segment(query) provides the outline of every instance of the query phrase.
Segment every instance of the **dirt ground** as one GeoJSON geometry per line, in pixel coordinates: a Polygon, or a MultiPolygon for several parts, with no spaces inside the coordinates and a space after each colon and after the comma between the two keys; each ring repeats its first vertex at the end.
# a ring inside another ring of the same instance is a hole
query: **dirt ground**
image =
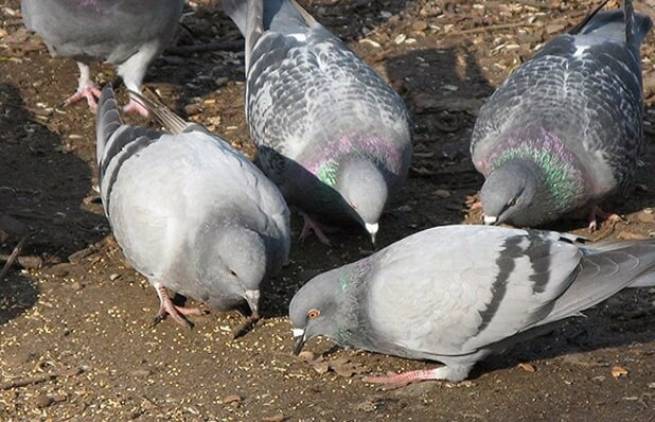
{"type": "MultiPolygon", "coordinates": [[[[95,185],[94,116],[82,105],[63,109],[61,101],[77,87],[77,69],[73,61],[50,58],[39,39],[22,30],[17,0],[0,0],[0,251],[7,256],[23,236],[27,237],[19,262],[0,283],[0,420],[214,420],[317,421],[330,420],[499,421],[570,420],[655,421],[655,289],[624,292],[580,317],[555,325],[550,333],[479,364],[470,381],[457,384],[431,382],[388,391],[361,382],[362,374],[425,368],[435,364],[335,348],[327,341],[313,340],[308,347],[321,361],[310,365],[291,355],[292,339],[285,313],[293,292],[314,275],[372,253],[364,233],[332,235],[332,249],[312,240],[293,245],[290,266],[265,286],[263,309],[265,321],[247,336],[233,342],[229,331],[242,321],[237,312],[197,317],[194,330],[185,330],[170,321],[151,326],[159,302],[148,282],[125,263],[101,210],[95,185]]],[[[405,97],[416,121],[415,154],[410,179],[399,201],[385,213],[379,238],[382,247],[426,227],[464,222],[479,223],[480,215],[467,210],[482,181],[469,160],[468,145],[477,110],[494,88],[542,43],[580,19],[592,5],[592,1],[302,0],[319,20],[346,40],[405,97]]],[[[152,66],[145,82],[182,115],[204,124],[251,153],[243,112],[243,55],[239,33],[211,0],[190,5],[177,43],[152,66]]],[[[574,231],[594,239],[609,238],[637,239],[655,236],[655,181],[652,176],[655,151],[655,39],[652,33],[642,51],[647,103],[646,150],[635,193],[612,208],[626,219],[589,234],[583,221],[570,221],[549,228],[574,231]]],[[[110,66],[94,66],[94,78],[101,84],[115,78],[110,66]]],[[[636,2],[638,8],[655,13],[655,1],[636,2]]],[[[294,237],[299,234],[299,218],[293,217],[294,237]]]]}

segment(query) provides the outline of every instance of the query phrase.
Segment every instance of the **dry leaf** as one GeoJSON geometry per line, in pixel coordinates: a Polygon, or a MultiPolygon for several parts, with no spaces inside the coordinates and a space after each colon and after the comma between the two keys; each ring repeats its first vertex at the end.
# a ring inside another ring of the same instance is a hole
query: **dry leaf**
{"type": "Polygon", "coordinates": [[[518,366],[521,369],[527,372],[533,373],[537,370],[535,366],[531,364],[527,363],[519,363],[518,366]]]}
{"type": "Polygon", "coordinates": [[[613,366],[611,370],[611,375],[616,379],[627,376],[629,372],[626,368],[619,366],[613,366]]]}

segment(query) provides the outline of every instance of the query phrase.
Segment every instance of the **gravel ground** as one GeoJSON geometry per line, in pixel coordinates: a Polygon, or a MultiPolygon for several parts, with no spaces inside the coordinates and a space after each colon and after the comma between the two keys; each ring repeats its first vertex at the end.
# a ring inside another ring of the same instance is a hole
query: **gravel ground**
{"type": "MultiPolygon", "coordinates": [[[[153,327],[151,322],[159,304],[153,288],[125,262],[110,232],[95,191],[94,118],[84,105],[63,109],[61,101],[77,87],[77,68],[72,61],[51,59],[39,39],[22,29],[17,0],[0,0],[0,250],[6,255],[27,235],[17,266],[0,283],[0,420],[259,420],[266,421],[371,420],[518,421],[590,420],[655,421],[655,289],[624,292],[580,317],[555,325],[550,333],[479,364],[469,381],[457,384],[430,382],[388,391],[361,382],[362,375],[431,367],[434,363],[409,361],[360,351],[335,349],[328,341],[312,340],[304,361],[291,355],[292,342],[285,312],[293,293],[312,276],[371,253],[364,233],[333,234],[334,247],[328,248],[313,240],[292,246],[291,265],[264,287],[263,322],[245,337],[233,342],[229,332],[242,321],[238,313],[212,313],[194,319],[195,328],[189,332],[168,321],[153,327]]],[[[591,1],[302,0],[317,18],[345,40],[405,97],[416,121],[415,154],[409,182],[398,202],[385,214],[379,239],[382,246],[434,225],[481,222],[479,212],[469,210],[482,181],[470,162],[468,143],[478,109],[497,84],[547,40],[579,20],[593,6],[591,1]]],[[[152,66],[145,81],[177,112],[224,135],[245,152],[252,153],[243,115],[243,55],[239,34],[213,1],[192,2],[175,46],[152,66]]],[[[651,34],[642,51],[647,108],[645,165],[640,169],[637,189],[629,200],[610,206],[626,219],[589,234],[583,221],[567,221],[549,228],[570,231],[598,240],[605,238],[639,239],[655,236],[655,181],[652,177],[655,129],[655,44],[651,34]]],[[[111,67],[97,65],[93,71],[99,84],[114,80],[111,67]]],[[[655,16],[655,0],[636,2],[637,8],[655,16]]],[[[297,215],[293,220],[294,237],[300,233],[297,215]]]]}

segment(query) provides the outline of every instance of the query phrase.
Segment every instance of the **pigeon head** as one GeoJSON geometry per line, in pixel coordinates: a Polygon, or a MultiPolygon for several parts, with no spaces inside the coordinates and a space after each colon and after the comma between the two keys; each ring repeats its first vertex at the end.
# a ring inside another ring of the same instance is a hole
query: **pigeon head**
{"type": "Polygon", "coordinates": [[[387,183],[380,169],[369,159],[357,157],[350,157],[341,163],[337,175],[335,188],[342,196],[351,208],[355,218],[361,223],[370,235],[373,244],[379,228],[379,220],[387,201],[388,195],[387,183]]]}
{"type": "Polygon", "coordinates": [[[359,323],[357,315],[357,300],[360,283],[364,273],[359,269],[363,260],[358,263],[352,264],[326,272],[317,276],[304,285],[294,296],[289,307],[289,315],[292,325],[292,330],[294,338],[294,351],[296,355],[301,351],[306,341],[316,336],[324,336],[341,343],[347,342],[348,335],[357,329],[359,323]]]}
{"type": "Polygon", "coordinates": [[[527,160],[514,160],[506,163],[494,170],[487,178],[480,192],[480,198],[484,214],[484,224],[499,224],[506,222],[525,220],[523,215],[533,208],[533,204],[538,202],[540,193],[539,184],[539,170],[537,166],[527,160]]]}
{"type": "Polygon", "coordinates": [[[215,283],[228,293],[245,299],[254,315],[258,313],[260,290],[260,284],[267,272],[267,255],[264,241],[258,233],[244,227],[236,226],[229,226],[220,228],[209,247],[208,252],[204,254],[205,262],[200,264],[205,266],[206,281],[215,283]]]}

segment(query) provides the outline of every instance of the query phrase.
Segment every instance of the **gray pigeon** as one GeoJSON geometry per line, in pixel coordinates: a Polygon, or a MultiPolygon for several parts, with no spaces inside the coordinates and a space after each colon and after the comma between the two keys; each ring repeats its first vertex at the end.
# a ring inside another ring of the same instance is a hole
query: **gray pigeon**
{"type": "Polygon", "coordinates": [[[167,294],[166,288],[205,303],[222,311],[247,302],[256,318],[258,312],[259,286],[264,278],[277,272],[287,260],[290,244],[289,211],[280,192],[255,165],[220,138],[211,134],[203,126],[187,123],[164,107],[133,93],[172,133],[164,133],[122,123],[112,89],[107,86],[100,97],[97,119],[97,152],[102,202],[116,240],[135,269],[147,277],[158,293],[161,304],[158,319],[169,315],[180,324],[189,324],[183,316],[197,311],[175,306],[167,294]]]}
{"type": "MultiPolygon", "coordinates": [[[[154,60],[172,39],[184,5],[184,0],[21,0],[22,14],[27,28],[41,35],[53,56],[70,57],[77,61],[80,72],[78,91],[66,101],[66,105],[86,99],[92,110],[96,110],[96,98],[100,95],[100,91],[91,80],[89,62],[102,60],[118,66],[118,72],[128,89],[139,92],[149,64],[154,60]]],[[[124,111],[147,115],[147,110],[131,98],[124,111]]]]}
{"type": "Polygon", "coordinates": [[[478,225],[459,225],[428,229],[401,240],[369,257],[319,275],[304,285],[291,301],[290,313],[297,354],[307,340],[318,335],[326,336],[339,344],[406,358],[440,361],[445,367],[368,380],[400,385],[429,379],[464,380],[476,362],[493,352],[500,352],[514,343],[538,333],[538,327],[572,316],[606,299],[625,287],[655,285],[655,240],[618,242],[588,246],[578,245],[572,237],[555,232],[537,231],[478,225]]]}
{"type": "Polygon", "coordinates": [[[411,158],[411,128],[408,112],[402,99],[378,75],[335,36],[317,22],[293,0],[224,0],[224,9],[238,26],[246,39],[246,74],[247,78],[246,113],[251,135],[258,147],[258,165],[279,186],[288,202],[301,210],[306,221],[301,239],[312,229],[324,243],[329,243],[320,230],[320,223],[332,224],[358,223],[368,231],[374,242],[383,208],[405,180],[411,158]]]}
{"type": "Polygon", "coordinates": [[[599,7],[568,33],[557,36],[549,42],[530,60],[518,68],[497,90],[481,110],[472,137],[471,150],[474,166],[487,178],[479,195],[487,224],[510,223],[519,226],[536,226],[553,221],[575,210],[591,210],[590,228],[595,228],[599,203],[615,194],[627,192],[633,184],[636,165],[642,146],[643,99],[639,48],[652,25],[650,18],[634,13],[631,1],[624,1],[623,11],[599,12],[599,7]]]}

